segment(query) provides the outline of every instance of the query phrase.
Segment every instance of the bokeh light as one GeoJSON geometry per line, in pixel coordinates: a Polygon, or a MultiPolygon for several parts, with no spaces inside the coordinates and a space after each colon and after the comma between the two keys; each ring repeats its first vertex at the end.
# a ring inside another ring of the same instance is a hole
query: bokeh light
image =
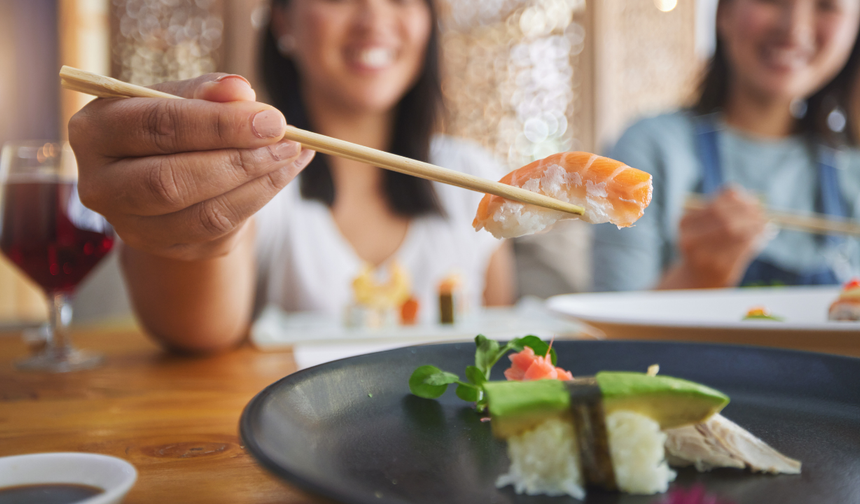
{"type": "MultiPolygon", "coordinates": [[[[585,9],[585,0],[439,0],[443,55],[443,89],[448,112],[444,126],[446,133],[476,141],[494,153],[509,170],[550,154],[579,147],[574,118],[580,106],[579,83],[582,79],[578,64],[585,42],[585,28],[575,20],[585,9]]],[[[148,85],[167,80],[187,79],[219,69],[219,49],[224,39],[224,0],[113,0],[114,32],[113,50],[114,74],[120,79],[142,85],[148,85]]],[[[265,26],[269,12],[264,2],[251,13],[252,23],[257,30],[265,26]]]]}
{"type": "Polygon", "coordinates": [[[449,0],[448,8],[442,10],[444,69],[443,89],[449,110],[446,132],[475,140],[490,150],[511,169],[556,152],[570,150],[580,144],[572,127],[574,114],[577,109],[579,70],[576,64],[585,44],[585,29],[574,19],[585,7],[584,0],[449,0]]]}
{"type": "Polygon", "coordinates": [[[677,7],[677,0],[654,0],[654,3],[657,9],[663,12],[670,12],[677,7]]]}
{"type": "Polygon", "coordinates": [[[122,80],[142,85],[149,85],[163,81],[193,78],[204,73],[215,71],[219,60],[218,51],[223,39],[224,24],[221,15],[220,2],[216,0],[113,0],[116,31],[114,38],[112,58],[117,76],[122,80]]]}

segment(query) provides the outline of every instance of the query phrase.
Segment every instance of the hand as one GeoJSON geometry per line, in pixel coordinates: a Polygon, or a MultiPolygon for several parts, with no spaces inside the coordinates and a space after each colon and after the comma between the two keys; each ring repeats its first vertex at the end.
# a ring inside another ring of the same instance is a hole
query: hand
{"type": "Polygon", "coordinates": [[[83,204],[104,215],[127,246],[162,257],[185,260],[201,260],[225,255],[232,250],[247,220],[281,190],[311,161],[314,151],[302,149],[298,143],[281,139],[286,127],[284,116],[271,106],[255,102],[255,93],[245,79],[236,75],[208,74],[195,79],[161,84],[154,88],[191,100],[140,98],[94,100],[74,116],[69,123],[69,140],[78,160],[79,174],[78,189],[83,204]]]}
{"type": "Polygon", "coordinates": [[[687,212],[680,221],[679,246],[682,257],[679,269],[687,279],[689,286],[702,288],[735,286],[739,283],[748,266],[760,250],[767,225],[767,221],[760,203],[752,196],[740,189],[728,189],[723,191],[704,208],[687,212]]]}

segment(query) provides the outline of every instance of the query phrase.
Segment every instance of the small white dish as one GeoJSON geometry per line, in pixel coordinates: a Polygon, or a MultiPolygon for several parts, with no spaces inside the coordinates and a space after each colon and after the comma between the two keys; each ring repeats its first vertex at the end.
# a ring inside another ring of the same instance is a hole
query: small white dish
{"type": "Polygon", "coordinates": [[[55,484],[70,484],[87,485],[103,489],[104,492],[80,501],[74,504],[109,504],[120,503],[137,479],[137,472],[132,464],[118,458],[99,454],[85,453],[66,452],[62,453],[39,453],[4,457],[0,458],[0,490],[9,487],[24,485],[55,484]]]}

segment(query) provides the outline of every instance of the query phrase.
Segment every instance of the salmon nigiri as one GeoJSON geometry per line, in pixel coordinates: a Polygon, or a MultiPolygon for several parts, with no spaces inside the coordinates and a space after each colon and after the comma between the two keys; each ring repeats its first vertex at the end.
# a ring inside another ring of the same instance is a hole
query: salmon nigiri
{"type": "MultiPolygon", "coordinates": [[[[578,218],[593,224],[610,222],[620,227],[629,227],[641,216],[651,200],[652,190],[651,175],[615,160],[585,152],[568,152],[555,154],[517,169],[503,177],[499,182],[515,186],[584,207],[586,213],[578,218]]],[[[520,203],[497,196],[488,194],[481,200],[473,224],[476,230],[486,229],[498,238],[510,238],[538,232],[552,225],[560,219],[577,218],[573,215],[520,203]]]]}

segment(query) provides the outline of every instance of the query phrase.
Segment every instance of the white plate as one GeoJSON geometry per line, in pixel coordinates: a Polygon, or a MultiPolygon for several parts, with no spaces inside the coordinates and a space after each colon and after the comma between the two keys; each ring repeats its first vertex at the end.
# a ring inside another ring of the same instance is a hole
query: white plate
{"type": "Polygon", "coordinates": [[[397,343],[405,345],[433,342],[442,342],[470,340],[480,333],[494,339],[504,339],[530,334],[548,338],[554,336],[574,335],[580,332],[580,325],[569,319],[555,317],[548,313],[542,301],[528,298],[520,301],[517,306],[504,308],[486,308],[474,311],[454,325],[431,324],[408,326],[394,326],[375,329],[347,328],[339,318],[312,312],[287,313],[274,306],[268,306],[254,323],[251,329],[250,339],[255,346],[263,350],[276,350],[290,347],[297,344],[310,343],[348,344],[355,343],[397,343]]]}
{"type": "Polygon", "coordinates": [[[846,353],[860,353],[860,322],[835,322],[826,320],[828,308],[838,295],[841,287],[789,287],[601,293],[556,296],[546,301],[549,311],[588,323],[600,329],[610,338],[699,340],[780,346],[846,353]],[[757,306],[763,306],[773,314],[784,318],[782,322],[763,320],[742,320],[748,310],[757,306]]]}
{"type": "Polygon", "coordinates": [[[472,340],[479,333],[493,339],[503,340],[530,334],[545,338],[568,338],[588,334],[581,324],[567,318],[555,316],[547,311],[542,300],[534,298],[523,298],[515,307],[503,308],[486,308],[473,312],[453,325],[432,324],[409,326],[398,326],[374,329],[346,328],[340,319],[315,313],[287,313],[274,306],[267,307],[252,326],[250,340],[258,349],[269,351],[291,349],[297,366],[301,369],[352,356],[406,346],[433,343],[472,340]]]}
{"type": "Polygon", "coordinates": [[[12,456],[0,458],[0,489],[20,485],[55,484],[74,484],[87,485],[103,489],[104,492],[76,504],[113,504],[121,502],[136,480],[137,472],[131,464],[121,459],[99,454],[66,452],[64,453],[42,453],[12,456]]]}

